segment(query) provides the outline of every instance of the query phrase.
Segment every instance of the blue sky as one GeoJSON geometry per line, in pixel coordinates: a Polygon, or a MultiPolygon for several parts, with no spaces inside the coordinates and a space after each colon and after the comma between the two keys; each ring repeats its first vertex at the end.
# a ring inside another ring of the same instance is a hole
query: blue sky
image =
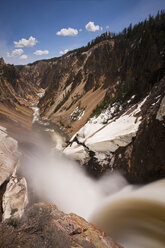
{"type": "Polygon", "coordinates": [[[5,0],[0,2],[0,58],[2,55],[7,63],[18,64],[26,64],[41,59],[45,59],[60,56],[69,50],[77,48],[87,44],[91,40],[105,31],[115,32],[117,33],[123,30],[123,28],[128,27],[130,23],[134,24],[148,17],[149,14],[155,15],[158,10],[165,9],[165,0],[5,0]]]}

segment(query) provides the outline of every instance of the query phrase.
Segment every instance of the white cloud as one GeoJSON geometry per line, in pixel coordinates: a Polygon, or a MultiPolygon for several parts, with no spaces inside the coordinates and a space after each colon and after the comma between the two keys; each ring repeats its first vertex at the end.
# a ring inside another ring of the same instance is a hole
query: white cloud
{"type": "Polygon", "coordinates": [[[57,32],[56,34],[60,36],[60,35],[63,36],[76,36],[78,34],[78,30],[73,28],[68,27],[70,28],[66,29],[68,28],[64,28],[57,32]]]}
{"type": "Polygon", "coordinates": [[[12,51],[11,54],[8,52],[7,53],[7,57],[12,57],[21,56],[19,55],[23,54],[24,50],[23,52],[23,49],[16,49],[12,51]]]}
{"type": "Polygon", "coordinates": [[[100,27],[101,32],[103,29],[103,27],[100,27]]]}
{"type": "Polygon", "coordinates": [[[59,54],[64,55],[62,54],[66,54],[69,50],[70,49],[67,49],[59,51],[59,54]]]}
{"type": "Polygon", "coordinates": [[[33,47],[38,42],[35,37],[30,36],[29,39],[25,39],[23,38],[17,42],[18,41],[14,41],[15,47],[33,47]]]}
{"type": "Polygon", "coordinates": [[[85,27],[87,31],[89,31],[94,32],[99,30],[100,29],[99,25],[95,25],[94,22],[89,22],[85,27]]]}
{"type": "Polygon", "coordinates": [[[5,53],[7,54],[7,57],[11,57],[11,56],[9,52],[5,53]]]}
{"type": "Polygon", "coordinates": [[[21,56],[19,55],[23,54],[24,50],[23,52],[23,49],[16,49],[12,51],[12,56],[21,56]]]}
{"type": "Polygon", "coordinates": [[[79,29],[79,32],[82,32],[82,29],[79,29]]]}
{"type": "Polygon", "coordinates": [[[27,59],[28,57],[28,56],[24,54],[20,56],[20,59],[27,59]]]}
{"type": "Polygon", "coordinates": [[[48,50],[37,50],[33,53],[36,55],[40,55],[38,56],[42,55],[46,55],[50,53],[49,52],[48,50]]]}
{"type": "Polygon", "coordinates": [[[109,29],[109,25],[108,26],[107,24],[106,29],[109,29]]]}

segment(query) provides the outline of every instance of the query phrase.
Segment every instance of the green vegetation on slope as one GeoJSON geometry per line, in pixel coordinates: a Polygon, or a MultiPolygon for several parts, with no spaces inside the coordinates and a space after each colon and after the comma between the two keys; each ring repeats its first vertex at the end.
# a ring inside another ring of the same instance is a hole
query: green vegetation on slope
{"type": "Polygon", "coordinates": [[[165,74],[165,11],[161,11],[156,17],[149,16],[148,20],[141,22],[133,27],[131,25],[123,30],[120,34],[114,35],[115,45],[113,52],[112,59],[113,63],[110,67],[103,87],[108,89],[115,80],[119,82],[114,93],[116,96],[111,96],[112,91],[109,91],[109,94],[106,94],[105,98],[101,104],[97,106],[91,115],[99,115],[103,109],[106,109],[109,105],[114,103],[115,101],[119,101],[121,103],[125,103],[131,96],[135,94],[137,100],[138,100],[151,90],[153,86],[157,84],[165,74]]]}

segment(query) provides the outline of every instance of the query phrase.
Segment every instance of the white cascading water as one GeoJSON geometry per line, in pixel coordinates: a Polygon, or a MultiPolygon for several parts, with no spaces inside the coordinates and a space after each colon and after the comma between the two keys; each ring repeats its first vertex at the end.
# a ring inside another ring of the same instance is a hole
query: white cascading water
{"type": "Polygon", "coordinates": [[[60,152],[56,150],[49,152],[51,148],[41,142],[29,150],[24,150],[21,163],[21,169],[22,173],[27,179],[29,186],[41,200],[51,203],[56,204],[59,209],[68,213],[73,212],[85,218],[89,221],[100,227],[116,241],[126,248],[161,248],[165,247],[165,180],[161,180],[142,187],[135,187],[128,185],[125,179],[120,174],[111,175],[107,175],[98,180],[94,180],[87,176],[77,163],[68,159],[60,152]]]}

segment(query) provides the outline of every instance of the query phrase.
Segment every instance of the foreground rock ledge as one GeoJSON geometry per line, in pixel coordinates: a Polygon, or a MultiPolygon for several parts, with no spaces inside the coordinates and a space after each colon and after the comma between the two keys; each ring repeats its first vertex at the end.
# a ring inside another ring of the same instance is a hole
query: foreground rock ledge
{"type": "Polygon", "coordinates": [[[24,215],[21,219],[9,219],[4,223],[0,223],[0,248],[8,248],[6,247],[14,248],[18,247],[31,248],[56,248],[54,247],[63,248],[69,248],[73,247],[82,248],[80,247],[89,248],[120,248],[122,247],[113,242],[111,238],[105,235],[105,234],[102,230],[87,222],[82,218],[74,214],[66,214],[58,210],[55,205],[51,205],[44,203],[38,203],[40,204],[35,204],[27,209],[24,215]]]}

